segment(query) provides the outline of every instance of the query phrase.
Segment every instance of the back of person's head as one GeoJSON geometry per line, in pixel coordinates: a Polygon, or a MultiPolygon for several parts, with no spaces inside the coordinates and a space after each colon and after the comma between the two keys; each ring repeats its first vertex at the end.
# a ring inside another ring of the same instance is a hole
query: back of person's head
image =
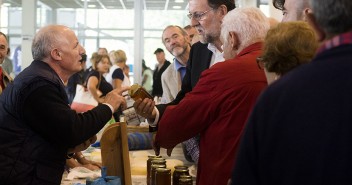
{"type": "Polygon", "coordinates": [[[235,0],[208,0],[208,4],[211,8],[215,9],[222,5],[225,5],[227,7],[227,11],[230,11],[236,8],[234,1],[235,0]]]}
{"type": "Polygon", "coordinates": [[[237,8],[231,11],[224,17],[223,22],[221,26],[221,38],[224,43],[228,41],[229,32],[235,32],[240,43],[239,44],[238,52],[252,44],[263,41],[267,32],[269,29],[269,22],[266,16],[261,12],[259,8],[249,7],[244,8],[237,8]]]}
{"type": "Polygon", "coordinates": [[[352,23],[351,19],[352,15],[352,0],[319,0],[321,1],[314,0],[310,1],[314,16],[320,28],[324,31],[328,38],[339,34],[347,32],[352,30],[352,23]]]}
{"type": "Polygon", "coordinates": [[[146,60],[142,59],[142,67],[143,69],[147,69],[148,68],[145,63],[145,61],[146,60]]]}
{"type": "Polygon", "coordinates": [[[300,21],[295,22],[286,22],[280,23],[275,27],[269,30],[265,39],[263,50],[262,59],[265,67],[268,72],[273,72],[281,76],[285,74],[289,71],[298,66],[304,63],[308,63],[313,58],[318,47],[318,42],[314,30],[306,22],[300,21]]]}
{"type": "Polygon", "coordinates": [[[50,25],[40,29],[34,37],[32,44],[32,55],[34,60],[42,60],[50,56],[51,50],[58,46],[60,43],[64,42],[68,42],[66,38],[62,36],[62,28],[68,28],[64,26],[60,25],[50,25]]]}
{"type": "Polygon", "coordinates": [[[116,63],[120,63],[128,61],[127,60],[126,53],[122,50],[118,50],[114,52],[113,55],[114,61],[111,61],[115,64],[116,63]]]}
{"type": "Polygon", "coordinates": [[[91,59],[92,67],[94,70],[98,70],[98,67],[97,67],[100,62],[102,62],[102,60],[106,58],[109,62],[111,66],[111,62],[110,59],[108,55],[101,55],[97,54],[97,56],[96,54],[92,60],[91,59]]]}

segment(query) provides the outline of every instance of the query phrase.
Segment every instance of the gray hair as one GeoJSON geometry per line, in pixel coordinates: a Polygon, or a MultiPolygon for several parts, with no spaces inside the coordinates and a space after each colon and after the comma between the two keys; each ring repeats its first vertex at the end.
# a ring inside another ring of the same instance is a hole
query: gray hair
{"type": "Polygon", "coordinates": [[[346,32],[350,31],[352,28],[352,23],[351,19],[352,15],[352,1],[350,0],[318,0],[320,1],[314,0],[310,0],[311,6],[313,10],[313,12],[317,22],[327,35],[337,35],[346,32]]]}
{"type": "Polygon", "coordinates": [[[59,28],[65,27],[66,26],[56,25],[49,25],[39,30],[35,36],[32,43],[32,55],[34,60],[42,60],[50,56],[51,50],[59,46],[60,42],[68,42],[68,40],[63,37],[61,32],[59,28]]]}
{"type": "Polygon", "coordinates": [[[259,41],[263,41],[270,26],[269,22],[266,16],[261,12],[259,8],[249,7],[244,8],[237,8],[231,11],[224,17],[223,22],[221,26],[221,35],[223,42],[227,43],[229,32],[233,31],[237,34],[240,45],[238,49],[238,52],[252,44],[259,41]]]}
{"type": "Polygon", "coordinates": [[[181,28],[180,26],[174,25],[170,25],[168,26],[163,30],[162,35],[162,43],[165,44],[163,38],[164,40],[163,35],[166,29],[167,30],[169,28],[178,28],[183,36],[188,36],[187,31],[186,33],[185,29],[181,28]]]}

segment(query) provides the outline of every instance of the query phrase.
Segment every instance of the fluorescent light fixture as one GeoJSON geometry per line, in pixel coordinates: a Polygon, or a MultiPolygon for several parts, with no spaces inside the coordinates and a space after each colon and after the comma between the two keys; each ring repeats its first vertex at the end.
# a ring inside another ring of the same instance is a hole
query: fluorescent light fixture
{"type": "Polygon", "coordinates": [[[183,7],[179,6],[174,6],[171,8],[176,9],[181,9],[183,7]]]}
{"type": "Polygon", "coordinates": [[[184,0],[175,0],[175,3],[184,3],[184,0]]]}
{"type": "Polygon", "coordinates": [[[11,6],[11,4],[9,3],[3,3],[2,6],[7,7],[11,6]]]}
{"type": "Polygon", "coordinates": [[[97,6],[93,4],[91,4],[87,6],[90,8],[95,8],[97,6]]]}

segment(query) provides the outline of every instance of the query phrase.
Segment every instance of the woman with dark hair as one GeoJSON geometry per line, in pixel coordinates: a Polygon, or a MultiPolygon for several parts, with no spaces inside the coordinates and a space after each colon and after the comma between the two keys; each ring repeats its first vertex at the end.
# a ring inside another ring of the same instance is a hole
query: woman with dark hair
{"type": "Polygon", "coordinates": [[[267,79],[269,84],[280,77],[301,64],[308,63],[314,56],[318,47],[318,42],[314,30],[305,22],[283,22],[269,30],[265,39],[262,56],[257,58],[258,66],[263,69],[264,68],[267,79]]]}

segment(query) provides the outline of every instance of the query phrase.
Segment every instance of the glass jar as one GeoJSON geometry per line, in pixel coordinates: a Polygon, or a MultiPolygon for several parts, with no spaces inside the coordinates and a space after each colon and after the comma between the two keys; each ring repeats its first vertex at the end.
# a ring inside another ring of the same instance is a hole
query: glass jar
{"type": "Polygon", "coordinates": [[[146,98],[153,99],[153,98],[143,87],[138,84],[135,84],[131,86],[129,92],[128,90],[128,94],[132,97],[131,98],[136,101],[137,99],[141,98],[142,100],[146,98]]]}
{"type": "Polygon", "coordinates": [[[155,185],[171,185],[171,169],[165,168],[157,168],[156,171],[155,177],[156,181],[155,185]]]}
{"type": "Polygon", "coordinates": [[[156,179],[155,177],[156,173],[156,169],[159,168],[166,168],[166,165],[164,165],[152,164],[151,167],[151,172],[150,181],[150,185],[155,185],[156,183],[156,179]]]}
{"type": "Polygon", "coordinates": [[[188,178],[180,178],[179,181],[179,185],[193,185],[193,180],[188,178]]]}
{"type": "Polygon", "coordinates": [[[150,184],[151,170],[150,172],[151,168],[151,161],[155,159],[162,159],[162,156],[160,156],[150,155],[149,157],[148,155],[147,166],[147,185],[151,185],[150,184]]]}
{"type": "Polygon", "coordinates": [[[175,170],[173,174],[173,185],[179,185],[179,180],[181,175],[189,175],[189,171],[187,167],[187,169],[181,168],[175,168],[175,170]]]}

